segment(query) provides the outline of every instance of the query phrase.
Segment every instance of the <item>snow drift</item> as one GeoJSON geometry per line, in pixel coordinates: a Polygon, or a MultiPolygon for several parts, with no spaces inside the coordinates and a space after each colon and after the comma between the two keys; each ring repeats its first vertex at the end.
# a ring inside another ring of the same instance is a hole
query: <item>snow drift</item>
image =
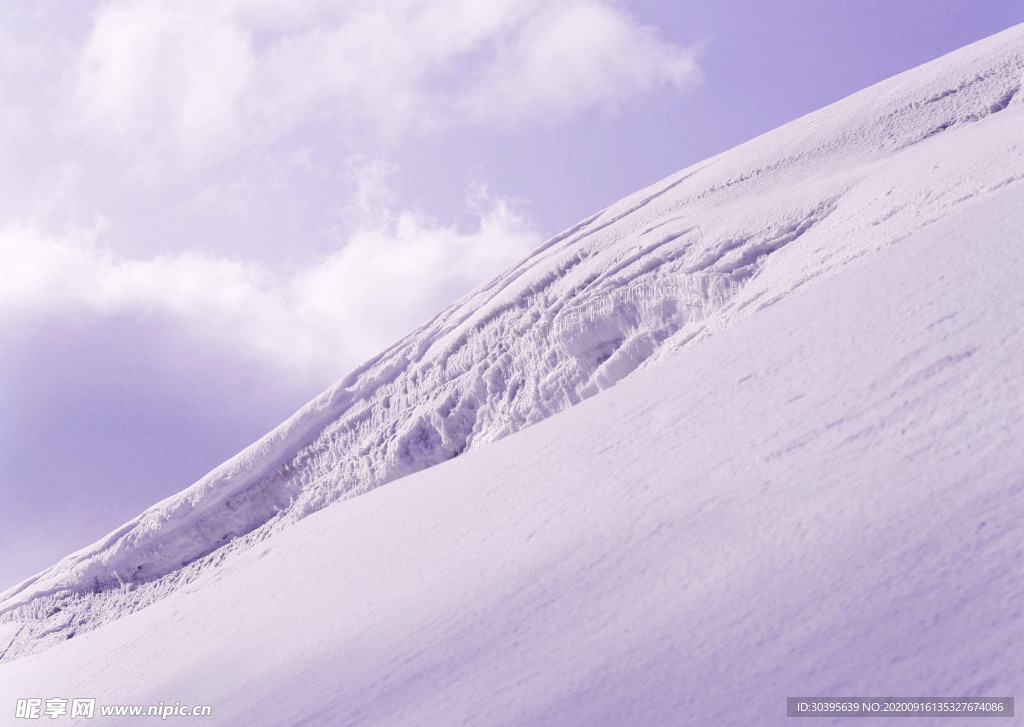
{"type": "MultiPolygon", "coordinates": [[[[689,436],[694,422],[703,422],[703,443],[734,417],[770,417],[771,390],[747,405],[735,395],[760,377],[778,387],[791,358],[771,364],[760,349],[779,345],[757,336],[758,321],[776,320],[775,334],[795,337],[806,322],[833,337],[862,336],[850,366],[867,366],[874,355],[899,350],[916,362],[922,356],[862,321],[851,324],[850,296],[816,310],[790,301],[796,291],[820,296],[858,270],[863,306],[932,306],[932,298],[900,298],[884,285],[962,296],[966,279],[987,290],[999,265],[1020,264],[1005,229],[976,258],[946,241],[935,247],[938,262],[886,250],[946,218],[974,221],[985,232],[987,215],[1008,215],[1017,203],[1024,172],[1022,83],[1024,26],[1019,26],[868,89],[671,177],[583,221],[352,373],[264,438],[183,492],[158,504],[100,541],[0,595],[0,660],[8,661],[82,634],[173,595],[202,578],[205,602],[217,598],[216,579],[256,578],[255,551],[285,527],[335,502],[483,447],[575,405],[631,375],[681,395],[654,419],[619,395],[604,405],[622,407],[623,419],[597,417],[611,433],[596,438],[617,454],[604,465],[636,487],[664,488],[666,479],[642,474],[660,436],[689,436]],[[716,368],[732,371],[748,356],[754,378],[706,384],[716,368]],[[949,275],[947,292],[928,286],[923,275],[949,275]],[[669,382],[674,374],[690,381],[694,391],[684,396],[669,382]],[[785,302],[789,317],[784,326],[773,311],[785,302]],[[865,268],[878,274],[877,289],[863,279],[865,268]],[[642,432],[627,446],[627,429],[642,432]]],[[[841,484],[843,471],[867,466],[889,425],[872,412],[820,423],[816,434],[788,419],[769,426],[759,419],[720,452],[720,467],[736,469],[735,487],[754,487],[739,499],[780,509],[761,498],[752,471],[775,460],[754,444],[773,432],[791,478],[794,501],[814,510],[812,493],[841,484]],[[841,444],[859,441],[845,461],[826,454],[823,443],[841,444]],[[824,456],[834,469],[825,479],[807,468],[824,456]]],[[[944,383],[953,398],[920,401],[894,383],[892,397],[907,397],[906,409],[964,404],[951,372],[974,371],[980,348],[964,347],[914,371],[904,363],[905,378],[944,383]]],[[[565,474],[542,468],[583,442],[561,440],[549,450],[525,432],[496,452],[518,451],[525,460],[539,458],[530,488],[565,474]],[[514,450],[514,440],[540,449],[514,450]]],[[[647,599],[630,600],[659,569],[615,574],[606,608],[641,608],[647,599]]],[[[715,511],[714,486],[729,481],[716,474],[674,505],[687,510],[686,523],[711,536],[713,519],[699,517],[701,496],[715,511]]],[[[458,511],[469,521],[487,522],[488,504],[471,495],[474,472],[452,462],[453,494],[475,504],[458,511]]],[[[924,320],[914,308],[876,311],[895,330],[912,337],[924,320]]],[[[700,478],[700,450],[668,451],[681,483],[700,478]]],[[[608,552],[624,551],[650,524],[643,507],[635,512],[637,530],[610,529],[608,552]]],[[[574,476],[560,507],[594,498],[598,515],[612,502],[574,476]]],[[[711,561],[725,567],[753,546],[737,528],[711,561]]],[[[602,528],[602,515],[567,528],[564,549],[602,528]]],[[[991,322],[981,341],[1009,334],[1021,308],[1009,308],[1002,323],[991,322]]],[[[439,476],[423,474],[420,507],[430,512],[439,476]]],[[[894,469],[892,487],[903,490],[917,482],[909,465],[894,469]]],[[[359,500],[330,511],[354,529],[350,514],[371,507],[359,500]]],[[[992,398],[977,403],[984,424],[1006,410],[992,398]]],[[[921,458],[950,443],[935,431],[920,443],[921,458]]],[[[964,485],[986,448],[959,457],[964,485]]],[[[363,552],[347,540],[330,557],[343,563],[363,552]]],[[[452,588],[437,603],[450,603],[466,588],[453,572],[452,588]]],[[[461,547],[437,530],[439,554],[461,547]]],[[[861,481],[879,487],[877,463],[861,481]]],[[[675,524],[658,535],[674,543],[675,524]]],[[[983,311],[976,306],[963,319],[974,322],[983,311]]],[[[833,406],[822,392],[820,417],[833,406]]],[[[512,489],[515,480],[486,471],[512,489]]],[[[1009,485],[997,476],[991,493],[1009,485]]],[[[742,567],[736,577],[755,578],[742,567]]],[[[1000,374],[991,361],[983,371],[1000,374]]],[[[966,233],[957,244],[974,244],[966,233]]]]}

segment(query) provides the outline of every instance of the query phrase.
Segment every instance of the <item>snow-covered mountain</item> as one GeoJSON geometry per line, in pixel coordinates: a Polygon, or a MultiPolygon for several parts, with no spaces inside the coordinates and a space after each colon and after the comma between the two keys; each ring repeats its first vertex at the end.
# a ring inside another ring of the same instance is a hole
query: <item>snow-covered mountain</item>
{"type": "Polygon", "coordinates": [[[783,710],[785,694],[913,690],[978,692],[1020,684],[999,648],[1024,634],[1006,571],[1021,553],[1021,460],[1012,435],[1021,431],[1022,213],[1024,206],[1024,25],[1016,27],[863,91],[673,176],[583,221],[349,375],[274,431],[182,493],[160,503],[108,536],[0,596],[0,661],[19,661],[0,668],[0,695],[102,688],[108,702],[188,700],[215,705],[215,724],[659,724],[684,709],[701,724],[766,724],[753,712],[774,672],[783,710]],[[982,614],[973,645],[930,642],[947,621],[961,624],[967,604],[982,614]],[[304,519],[319,509],[466,453],[457,460],[304,519]],[[940,572],[960,579],[952,596],[938,585],[940,572]],[[729,715],[725,705],[745,692],[757,696],[729,715]],[[898,625],[921,642],[891,640],[898,625]]]}

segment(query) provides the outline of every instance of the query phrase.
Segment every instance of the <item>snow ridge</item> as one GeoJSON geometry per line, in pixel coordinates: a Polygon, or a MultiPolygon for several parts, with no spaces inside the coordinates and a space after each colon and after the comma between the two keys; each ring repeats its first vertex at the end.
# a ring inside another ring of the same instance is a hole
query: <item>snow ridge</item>
{"type": "Polygon", "coordinates": [[[625,377],[781,299],[811,280],[829,275],[851,261],[895,243],[936,220],[975,205],[1002,188],[1024,180],[1024,102],[1020,93],[1024,66],[1024,25],[1016,27],[870,88],[632,195],[540,246],[526,260],[481,287],[334,385],[278,428],[181,493],[158,503],[113,533],[0,595],[1,662],[71,637],[144,606],[211,573],[213,567],[309,513],[482,446],[542,420],[616,384],[625,377]]]}

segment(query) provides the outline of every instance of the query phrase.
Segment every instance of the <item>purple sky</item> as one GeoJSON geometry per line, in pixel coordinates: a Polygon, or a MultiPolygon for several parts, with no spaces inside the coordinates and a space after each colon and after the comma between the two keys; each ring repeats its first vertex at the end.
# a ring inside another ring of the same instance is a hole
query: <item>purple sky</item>
{"type": "Polygon", "coordinates": [[[0,2],[0,590],[91,542],[163,497],[178,491],[275,425],[344,373],[555,233],[645,185],[878,81],[1024,20],[1019,0],[783,1],[417,0],[329,2],[325,0],[149,0],[93,3],[87,10],[56,1],[0,2]]]}

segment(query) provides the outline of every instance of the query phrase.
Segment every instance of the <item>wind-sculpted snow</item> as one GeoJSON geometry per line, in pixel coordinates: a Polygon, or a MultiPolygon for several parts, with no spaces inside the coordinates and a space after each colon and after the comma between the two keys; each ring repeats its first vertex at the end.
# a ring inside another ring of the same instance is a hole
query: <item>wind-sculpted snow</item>
{"type": "Polygon", "coordinates": [[[157,504],[110,535],[1,595],[0,660],[13,658],[135,610],[188,583],[224,559],[314,511],[487,444],[566,409],[650,365],[779,300],[811,280],[835,272],[850,261],[893,244],[934,221],[981,202],[997,190],[1024,180],[1023,25],[875,86],[684,171],[614,205],[537,248],[525,261],[484,285],[337,383],[281,426],[183,492],[157,504]]]}

